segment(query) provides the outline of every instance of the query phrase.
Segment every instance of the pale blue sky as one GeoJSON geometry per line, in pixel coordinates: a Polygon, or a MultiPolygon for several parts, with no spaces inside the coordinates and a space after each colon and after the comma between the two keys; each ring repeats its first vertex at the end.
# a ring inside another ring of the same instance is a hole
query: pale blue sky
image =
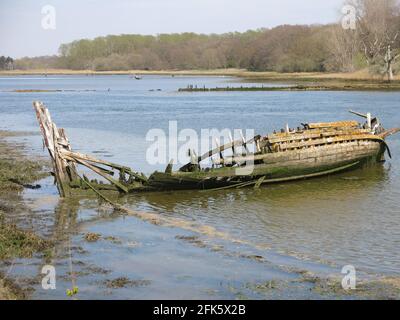
{"type": "Polygon", "coordinates": [[[44,55],[57,53],[60,44],[83,38],[92,38],[103,35],[127,33],[152,34],[178,32],[221,33],[233,31],[243,31],[265,27],[269,28],[283,24],[313,24],[334,22],[339,19],[343,0],[162,0],[7,0],[0,0],[0,55],[9,55],[15,57],[44,55]],[[53,5],[56,10],[56,30],[44,30],[41,26],[42,15],[41,10],[43,5],[53,5]]]}

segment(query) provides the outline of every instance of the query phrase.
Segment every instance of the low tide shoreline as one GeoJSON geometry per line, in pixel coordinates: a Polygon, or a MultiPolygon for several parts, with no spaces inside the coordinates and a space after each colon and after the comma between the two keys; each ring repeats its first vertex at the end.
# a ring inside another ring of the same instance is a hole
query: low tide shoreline
{"type": "MultiPolygon", "coordinates": [[[[6,131],[0,131],[0,262],[9,265],[14,259],[21,258],[29,258],[37,254],[42,254],[51,246],[50,242],[38,236],[32,231],[19,228],[11,218],[16,212],[23,211],[27,211],[23,200],[22,193],[25,188],[34,188],[39,187],[33,184],[41,178],[48,175],[42,171],[45,163],[36,160],[30,159],[25,155],[23,146],[19,145],[12,145],[5,140],[8,137],[18,136],[20,134],[6,131]]],[[[28,291],[22,288],[5,274],[0,272],[0,300],[14,300],[27,299],[29,295],[28,291]]]]}

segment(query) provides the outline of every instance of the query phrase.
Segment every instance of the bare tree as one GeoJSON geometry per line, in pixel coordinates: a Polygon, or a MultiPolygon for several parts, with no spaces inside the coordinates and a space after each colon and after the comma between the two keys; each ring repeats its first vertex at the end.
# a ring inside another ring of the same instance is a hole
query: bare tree
{"type": "Polygon", "coordinates": [[[355,6],[357,10],[357,27],[361,48],[367,61],[368,65],[377,65],[385,63],[385,73],[389,81],[393,81],[393,65],[400,54],[396,53],[399,49],[400,11],[399,0],[354,0],[350,3],[355,6]]]}
{"type": "Polygon", "coordinates": [[[393,64],[395,63],[396,59],[400,57],[400,53],[393,55],[392,54],[391,44],[389,44],[387,48],[387,52],[385,57],[384,59],[386,67],[386,73],[388,77],[388,81],[392,81],[394,79],[393,70],[393,64]]]}
{"type": "Polygon", "coordinates": [[[328,44],[330,52],[330,56],[328,62],[328,69],[333,70],[344,72],[351,72],[355,71],[355,67],[354,62],[355,58],[359,52],[359,46],[360,46],[358,38],[357,30],[346,30],[340,25],[336,25],[331,28],[329,36],[329,42],[328,44]]]}

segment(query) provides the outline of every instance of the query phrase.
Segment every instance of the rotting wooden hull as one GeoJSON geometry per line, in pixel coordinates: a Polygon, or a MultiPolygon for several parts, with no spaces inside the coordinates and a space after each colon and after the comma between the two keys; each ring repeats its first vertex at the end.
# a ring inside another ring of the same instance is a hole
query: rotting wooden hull
{"type": "Polygon", "coordinates": [[[375,163],[383,160],[383,156],[386,149],[385,145],[378,141],[365,140],[367,141],[355,141],[343,143],[336,145],[324,145],[318,147],[267,154],[263,155],[261,164],[255,164],[253,168],[250,167],[246,168],[252,171],[242,177],[235,167],[227,167],[196,172],[179,172],[165,173],[157,172],[150,176],[148,184],[157,189],[168,190],[191,189],[208,189],[221,188],[255,180],[265,177],[263,184],[280,182],[304,179],[327,175],[352,169],[359,167],[366,163],[375,163]]]}
{"type": "Polygon", "coordinates": [[[55,179],[61,197],[71,196],[77,190],[90,190],[108,202],[113,203],[98,191],[108,190],[122,193],[173,190],[236,188],[251,186],[258,187],[263,184],[282,182],[318,177],[353,169],[369,162],[375,163],[383,160],[385,151],[391,156],[389,148],[385,141],[385,138],[400,131],[400,127],[385,131],[377,118],[372,118],[370,114],[365,115],[350,111],[366,119],[366,123],[361,124],[356,121],[325,122],[302,124],[303,128],[291,129],[288,126],[280,132],[262,136],[258,135],[245,142],[243,135],[241,140],[236,140],[221,146],[217,143],[217,147],[198,157],[194,152],[189,152],[192,161],[176,171],[172,171],[172,160],[163,173],[157,171],[148,177],[127,167],[73,151],[63,129],[59,129],[51,119],[48,109],[40,102],[34,102],[34,106],[45,143],[52,161],[55,179]],[[77,165],[86,167],[103,180],[89,180],[84,174],[80,175],[77,169],[77,165]],[[211,159],[213,163],[212,168],[200,164],[207,159],[211,159]],[[255,152],[250,151],[249,145],[254,145],[255,152]],[[231,149],[230,157],[225,153],[231,149]],[[220,159],[214,159],[215,154],[220,159]]]}

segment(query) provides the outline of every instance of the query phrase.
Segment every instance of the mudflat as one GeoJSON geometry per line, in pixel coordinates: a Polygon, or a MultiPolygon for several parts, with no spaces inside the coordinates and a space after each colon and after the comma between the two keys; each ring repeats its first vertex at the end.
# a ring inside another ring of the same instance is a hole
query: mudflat
{"type": "MultiPolygon", "coordinates": [[[[21,210],[28,210],[24,205],[21,194],[24,188],[36,188],[40,187],[32,183],[47,175],[43,170],[44,164],[36,160],[32,160],[25,156],[21,145],[13,145],[5,141],[5,137],[10,137],[17,134],[8,132],[0,131],[0,260],[7,262],[9,260],[15,258],[29,258],[38,252],[45,252],[51,245],[50,241],[45,240],[38,236],[32,231],[20,229],[7,218],[15,212],[21,210]]],[[[0,300],[21,299],[27,298],[27,293],[16,285],[11,279],[6,278],[6,275],[0,274],[0,300]]]]}

